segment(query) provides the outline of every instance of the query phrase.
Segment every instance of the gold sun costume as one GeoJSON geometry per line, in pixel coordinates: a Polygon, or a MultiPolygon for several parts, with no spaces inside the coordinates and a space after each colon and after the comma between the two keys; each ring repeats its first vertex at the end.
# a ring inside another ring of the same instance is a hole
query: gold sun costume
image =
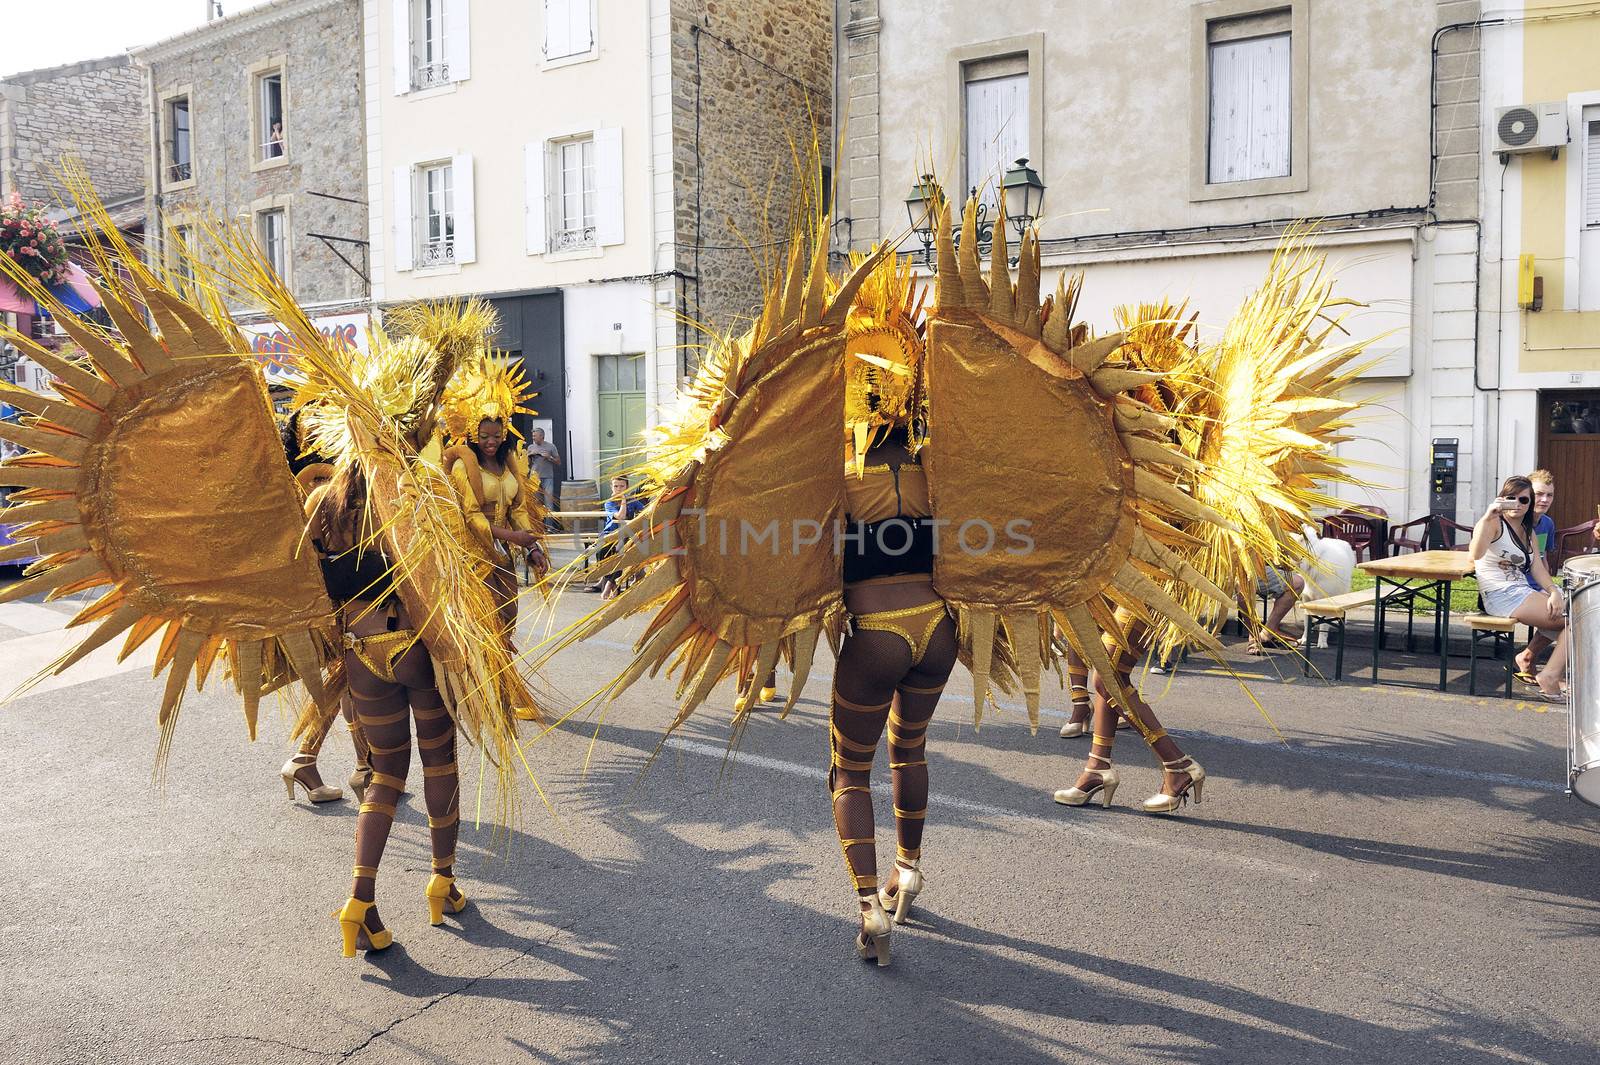
{"type": "Polygon", "coordinates": [[[376,867],[409,766],[412,715],[417,723],[436,872],[426,891],[434,922],[466,903],[452,878],[458,807],[454,739],[458,726],[494,766],[502,815],[510,816],[519,750],[507,688],[533,707],[499,632],[495,604],[460,545],[466,535],[459,505],[443,471],[418,456],[432,429],[440,396],[455,367],[450,356],[418,340],[373,335],[370,355],[334,350],[245,238],[217,235],[207,264],[194,260],[195,290],[181,292],[153,273],[123,241],[81,174],[69,176],[103,280],[96,284],[116,331],[85,324],[0,257],[0,265],[59,321],[82,356],[59,356],[13,332],[6,337],[56,376],[55,397],[4,387],[0,397],[34,416],[0,433],[29,450],[5,464],[4,481],[24,487],[0,520],[20,525],[18,553],[42,556],[0,600],[106,589],[71,622],[97,627],[50,670],[59,672],[121,635],[124,655],[160,633],[155,671],[168,673],[158,715],[163,764],[190,677],[199,688],[220,660],[240,693],[253,739],[261,694],[298,679],[312,696],[311,716],[330,713],[334,701],[320,678],[336,662],[341,665],[371,746],[374,772],[358,819],[356,883],[340,918],[347,953],[390,942],[371,908],[376,867]],[[309,409],[312,450],[333,458],[334,480],[310,495],[308,523],[251,347],[222,306],[222,292],[243,293],[284,325],[304,379],[295,406],[309,409]]]}

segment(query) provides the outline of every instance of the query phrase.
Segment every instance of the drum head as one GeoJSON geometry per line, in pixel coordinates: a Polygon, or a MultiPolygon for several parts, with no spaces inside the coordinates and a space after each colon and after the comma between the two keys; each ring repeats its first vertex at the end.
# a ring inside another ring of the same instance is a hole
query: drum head
{"type": "Polygon", "coordinates": [[[1572,791],[1579,798],[1592,806],[1600,807],[1600,767],[1591,766],[1577,771],[1572,781],[1572,791]]]}
{"type": "Polygon", "coordinates": [[[1589,554],[1573,557],[1565,561],[1562,567],[1562,571],[1587,579],[1594,579],[1600,575],[1600,554],[1589,554]]]}

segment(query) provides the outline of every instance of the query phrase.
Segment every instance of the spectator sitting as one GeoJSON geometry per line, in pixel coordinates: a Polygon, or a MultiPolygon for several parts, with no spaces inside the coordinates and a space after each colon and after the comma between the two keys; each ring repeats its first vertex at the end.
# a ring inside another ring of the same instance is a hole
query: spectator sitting
{"type": "MultiPolygon", "coordinates": [[[[1305,579],[1299,574],[1275,567],[1269,567],[1255,588],[1258,597],[1265,596],[1271,600],[1268,617],[1263,628],[1251,636],[1246,651],[1251,654],[1265,654],[1265,644],[1275,641],[1285,645],[1293,643],[1293,639],[1285,635],[1281,630],[1282,623],[1305,588],[1305,579]]],[[[1241,604],[1242,612],[1253,614],[1246,606],[1241,604]]]]}
{"type": "Polygon", "coordinates": [[[1558,633],[1549,662],[1534,677],[1539,697],[1552,702],[1564,701],[1563,684],[1567,653],[1563,594],[1551,577],[1534,536],[1533,485],[1529,478],[1514,475],[1503,483],[1500,493],[1475,525],[1469,548],[1485,611],[1494,616],[1510,618],[1545,633],[1558,633]]]}
{"type": "MultiPolygon", "coordinates": [[[[1528,475],[1533,495],[1532,511],[1536,518],[1532,534],[1541,554],[1547,558],[1555,540],[1556,526],[1549,514],[1555,495],[1554,475],[1549,470],[1538,469],[1528,475]]],[[[1527,648],[1516,656],[1517,676],[1528,683],[1535,683],[1534,667],[1552,645],[1552,640],[1536,628],[1527,648]]],[[[1528,586],[1535,591],[1540,591],[1530,572],[1527,578],[1528,586]]]]}
{"type": "MultiPolygon", "coordinates": [[[[644,509],[645,501],[636,497],[629,499],[630,482],[627,477],[619,475],[611,479],[612,497],[604,501],[604,509],[607,516],[602,531],[602,535],[612,534],[644,509]]],[[[610,573],[602,578],[601,585],[604,600],[614,599],[619,591],[617,573],[610,573]]],[[[602,547],[596,556],[597,560],[603,560],[617,553],[619,544],[609,543],[602,547]]]]}

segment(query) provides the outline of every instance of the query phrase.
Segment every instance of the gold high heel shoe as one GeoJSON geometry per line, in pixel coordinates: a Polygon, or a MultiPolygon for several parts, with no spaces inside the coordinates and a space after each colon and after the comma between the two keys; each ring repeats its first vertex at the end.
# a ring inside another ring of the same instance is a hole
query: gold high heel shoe
{"type": "Polygon", "coordinates": [[[903,924],[909,917],[913,902],[925,887],[925,878],[920,869],[920,859],[907,863],[897,859],[896,864],[897,875],[895,889],[892,895],[885,886],[877,894],[881,906],[890,913],[894,924],[903,924]]]}
{"type": "Polygon", "coordinates": [[[430,924],[436,926],[443,924],[446,910],[453,914],[458,914],[465,909],[468,901],[464,893],[457,891],[457,898],[452,900],[450,896],[454,888],[455,877],[433,873],[428,882],[425,891],[429,909],[430,924]]]}
{"type": "Polygon", "coordinates": [[[378,932],[373,932],[365,927],[365,920],[368,912],[375,906],[375,902],[365,902],[351,897],[335,915],[340,923],[344,958],[355,957],[360,936],[365,934],[368,940],[367,951],[374,952],[386,949],[393,943],[393,933],[386,928],[378,932]]]}
{"type": "Polygon", "coordinates": [[[343,798],[343,792],[337,785],[323,784],[314,788],[299,779],[298,774],[303,768],[316,766],[316,756],[309,754],[295,754],[280,770],[290,802],[294,801],[296,785],[304,789],[308,800],[313,803],[323,803],[337,800],[343,798]]]}
{"type": "Polygon", "coordinates": [[[1090,724],[1088,720],[1082,721],[1073,721],[1069,720],[1060,728],[1059,735],[1063,738],[1072,738],[1088,734],[1090,730],[1090,724]]]}
{"type": "Polygon", "coordinates": [[[1191,791],[1197,805],[1201,801],[1205,770],[1193,757],[1185,756],[1175,760],[1162,762],[1163,768],[1170,772],[1187,774],[1190,780],[1173,795],[1163,791],[1143,801],[1141,809],[1146,813],[1159,814],[1171,813],[1185,803],[1191,791]]]}
{"type": "Polygon", "coordinates": [[[1098,797],[1103,808],[1109,808],[1114,794],[1120,783],[1120,779],[1114,766],[1101,770],[1088,768],[1085,772],[1097,774],[1100,782],[1088,789],[1080,789],[1076,785],[1054,792],[1054,802],[1070,806],[1082,806],[1088,804],[1098,797]]]}
{"type": "Polygon", "coordinates": [[[879,967],[887,967],[890,963],[890,937],[893,926],[890,917],[885,911],[878,895],[874,894],[857,897],[869,906],[860,911],[862,927],[855,943],[857,954],[863,961],[875,961],[879,967]]]}
{"type": "Polygon", "coordinates": [[[354,796],[359,800],[364,797],[365,789],[370,785],[373,773],[372,768],[368,765],[358,763],[347,783],[354,796]]]}

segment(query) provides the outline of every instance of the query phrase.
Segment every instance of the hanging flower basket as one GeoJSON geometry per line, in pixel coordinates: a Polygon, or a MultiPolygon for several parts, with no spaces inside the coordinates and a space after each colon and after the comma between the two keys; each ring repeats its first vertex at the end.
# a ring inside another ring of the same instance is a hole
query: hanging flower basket
{"type": "Polygon", "coordinates": [[[47,288],[67,281],[70,259],[56,223],[48,219],[41,207],[25,205],[19,194],[14,192],[8,199],[0,203],[0,254],[6,255],[47,288]]]}

